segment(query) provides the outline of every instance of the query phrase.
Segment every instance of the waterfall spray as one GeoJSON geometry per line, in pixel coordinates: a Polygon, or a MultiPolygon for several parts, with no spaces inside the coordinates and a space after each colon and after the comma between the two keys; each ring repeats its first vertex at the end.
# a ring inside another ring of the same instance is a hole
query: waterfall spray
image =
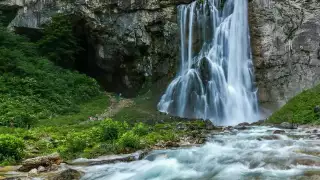
{"type": "Polygon", "coordinates": [[[168,87],[165,93],[162,97],[158,105],[158,110],[170,114],[181,117],[192,118],[208,119],[217,125],[232,125],[241,122],[252,122],[258,120],[258,114],[257,91],[254,85],[252,57],[251,52],[248,19],[248,4],[247,0],[228,0],[224,2],[220,0],[206,0],[202,2],[194,2],[188,5],[182,5],[178,7],[179,12],[180,34],[181,38],[180,45],[181,49],[180,53],[180,65],[178,74],[168,87]]]}

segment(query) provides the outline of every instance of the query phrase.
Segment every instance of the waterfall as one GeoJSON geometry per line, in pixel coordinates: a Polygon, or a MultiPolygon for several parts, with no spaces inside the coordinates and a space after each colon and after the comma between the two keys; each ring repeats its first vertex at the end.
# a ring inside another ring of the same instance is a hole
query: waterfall
{"type": "Polygon", "coordinates": [[[180,5],[178,8],[178,18],[180,26],[180,34],[181,38],[180,45],[180,63],[179,70],[175,78],[170,84],[158,104],[158,110],[173,115],[186,118],[209,119],[216,125],[233,125],[242,122],[252,122],[258,120],[258,112],[257,91],[254,84],[253,73],[253,69],[248,22],[248,4],[247,0],[228,0],[221,2],[221,0],[206,0],[201,2],[194,2],[188,5],[180,5]]]}

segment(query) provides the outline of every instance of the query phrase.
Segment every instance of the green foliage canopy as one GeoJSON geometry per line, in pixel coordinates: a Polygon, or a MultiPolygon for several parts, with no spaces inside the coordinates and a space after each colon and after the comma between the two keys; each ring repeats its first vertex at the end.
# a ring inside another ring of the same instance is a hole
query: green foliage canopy
{"type": "Polygon", "coordinates": [[[22,139],[16,137],[11,135],[6,135],[0,134],[0,162],[6,161],[14,162],[18,160],[22,159],[24,147],[25,147],[22,139]]]}
{"type": "Polygon", "coordinates": [[[70,17],[62,14],[59,14],[52,17],[51,23],[46,24],[43,31],[44,35],[42,39],[38,43],[41,54],[47,56],[51,61],[60,66],[65,67],[72,68],[76,60],[75,56],[78,52],[82,50],[77,39],[73,34],[72,23],[70,17]]]}
{"type": "Polygon", "coordinates": [[[86,76],[73,71],[67,70],[57,66],[45,58],[40,56],[37,50],[37,46],[29,41],[25,38],[7,31],[5,27],[0,27],[0,126],[28,127],[34,123],[39,119],[53,117],[60,114],[74,113],[79,111],[78,103],[87,101],[101,94],[100,88],[95,80],[86,76]]]}

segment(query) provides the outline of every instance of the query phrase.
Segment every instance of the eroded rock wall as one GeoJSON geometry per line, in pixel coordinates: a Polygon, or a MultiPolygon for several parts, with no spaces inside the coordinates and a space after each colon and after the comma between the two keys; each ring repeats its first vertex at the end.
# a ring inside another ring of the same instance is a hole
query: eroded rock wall
{"type": "Polygon", "coordinates": [[[179,53],[179,33],[177,21],[177,5],[182,4],[189,3],[193,0],[76,0],[72,2],[65,0],[33,0],[25,1],[11,0],[1,1],[3,7],[13,7],[18,8],[18,12],[16,16],[8,26],[13,29],[18,28],[26,28],[37,29],[50,20],[53,15],[60,12],[67,13],[83,20],[88,31],[90,44],[94,45],[95,55],[91,58],[99,68],[99,72],[96,77],[107,90],[119,92],[127,96],[134,96],[143,85],[151,81],[155,81],[165,76],[172,76],[174,75],[179,53]]]}
{"type": "Polygon", "coordinates": [[[251,29],[251,34],[253,54],[255,66],[256,81],[259,88],[259,96],[260,102],[264,105],[271,105],[271,108],[276,108],[283,104],[295,95],[305,89],[310,88],[319,83],[320,79],[320,16],[320,0],[252,0],[249,4],[250,13],[249,18],[251,29]]]}
{"type": "MultiPolygon", "coordinates": [[[[10,28],[24,28],[37,29],[50,20],[53,15],[59,12],[69,13],[84,21],[87,31],[89,44],[93,46],[93,54],[90,60],[100,68],[96,78],[109,90],[123,93],[128,96],[133,96],[147,81],[155,81],[164,76],[174,76],[178,61],[179,41],[179,34],[177,20],[177,5],[189,3],[193,0],[76,0],[72,1],[66,0],[1,0],[0,9],[17,9],[17,14],[10,24],[10,28]]],[[[320,80],[320,46],[320,0],[249,0],[249,7],[252,47],[257,85],[259,89],[259,98],[261,103],[265,105],[269,104],[276,108],[298,93],[317,84],[320,80]]]]}

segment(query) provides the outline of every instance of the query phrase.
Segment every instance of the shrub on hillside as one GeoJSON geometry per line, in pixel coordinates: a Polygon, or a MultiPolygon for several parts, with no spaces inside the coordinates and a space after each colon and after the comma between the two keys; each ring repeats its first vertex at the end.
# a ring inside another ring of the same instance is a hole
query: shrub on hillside
{"type": "Polygon", "coordinates": [[[86,148],[91,147],[94,145],[94,139],[91,138],[90,135],[87,134],[86,131],[82,131],[84,132],[76,132],[68,134],[65,141],[65,145],[64,146],[60,146],[59,150],[62,156],[68,158],[68,159],[73,158],[77,156],[77,154],[82,153],[86,148]]]}
{"type": "Polygon", "coordinates": [[[317,85],[317,86],[311,89],[302,92],[288,101],[284,106],[273,114],[268,118],[268,122],[274,123],[289,122],[301,124],[312,123],[320,122],[318,114],[314,112],[314,108],[318,105],[320,105],[320,85],[317,85]]]}
{"type": "Polygon", "coordinates": [[[132,131],[127,131],[129,132],[124,133],[118,141],[120,147],[124,148],[128,148],[137,149],[141,147],[139,136],[137,135],[132,131]]]}
{"type": "Polygon", "coordinates": [[[141,123],[137,123],[132,130],[133,130],[134,133],[140,136],[143,136],[148,134],[149,130],[149,128],[144,124],[140,122],[141,123]]]}
{"type": "Polygon", "coordinates": [[[75,59],[75,55],[82,49],[78,42],[78,39],[73,35],[72,24],[70,17],[62,14],[58,14],[54,16],[53,15],[51,23],[45,25],[43,31],[44,35],[42,39],[38,43],[39,48],[41,53],[49,58],[53,62],[58,65],[64,67],[73,67],[75,59]]]}
{"type": "Polygon", "coordinates": [[[2,163],[6,161],[17,161],[22,159],[23,155],[24,145],[23,140],[14,136],[4,134],[0,134],[0,163],[2,163]]]}
{"type": "Polygon", "coordinates": [[[48,60],[39,56],[35,45],[31,43],[25,38],[7,31],[8,30],[0,26],[0,125],[20,127],[26,127],[31,125],[38,119],[48,119],[57,115],[73,113],[79,111],[79,103],[89,100],[101,94],[100,87],[94,79],[78,73],[58,67],[48,60]]]}
{"type": "Polygon", "coordinates": [[[110,119],[107,119],[103,121],[100,126],[101,128],[101,140],[104,141],[115,140],[119,138],[128,128],[128,124],[124,122],[114,121],[110,119]]]}

